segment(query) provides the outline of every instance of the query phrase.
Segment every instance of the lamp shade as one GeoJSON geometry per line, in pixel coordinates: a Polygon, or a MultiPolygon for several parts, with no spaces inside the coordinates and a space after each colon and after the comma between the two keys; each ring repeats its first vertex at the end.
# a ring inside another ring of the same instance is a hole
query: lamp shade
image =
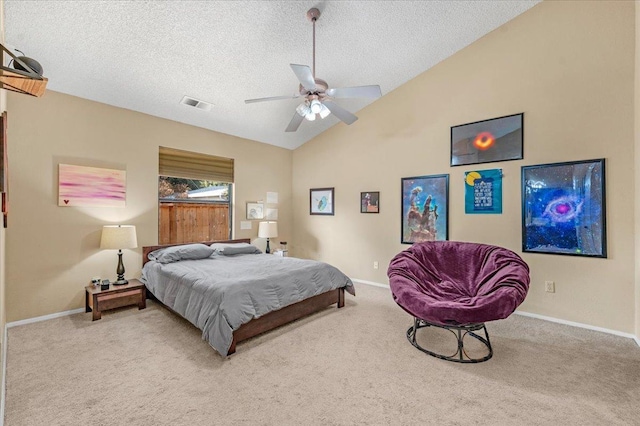
{"type": "Polygon", "coordinates": [[[259,223],[258,238],[273,238],[278,236],[277,222],[273,221],[264,221],[259,223]]]}
{"type": "Polygon", "coordinates": [[[100,248],[105,249],[131,249],[137,247],[137,243],[136,230],[135,226],[129,225],[106,225],[108,226],[103,226],[101,238],[100,248]]]}

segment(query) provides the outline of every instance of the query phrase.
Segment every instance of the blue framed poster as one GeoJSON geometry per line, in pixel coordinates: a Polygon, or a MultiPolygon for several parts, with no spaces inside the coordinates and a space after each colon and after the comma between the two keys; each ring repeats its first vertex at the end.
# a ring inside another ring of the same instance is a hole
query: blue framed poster
{"type": "Polygon", "coordinates": [[[465,172],[465,214],[502,214],[502,169],[491,169],[489,170],[465,172]]]}
{"type": "Polygon", "coordinates": [[[601,159],[587,160],[527,166],[522,166],[522,251],[527,252],[607,258],[606,223],[605,160],[601,159]]]}

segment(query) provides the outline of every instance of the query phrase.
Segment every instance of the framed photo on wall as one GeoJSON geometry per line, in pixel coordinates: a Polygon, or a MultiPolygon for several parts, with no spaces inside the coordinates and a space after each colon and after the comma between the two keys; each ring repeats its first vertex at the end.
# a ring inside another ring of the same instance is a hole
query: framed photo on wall
{"type": "Polygon", "coordinates": [[[607,258],[606,227],[605,159],[587,160],[528,166],[522,167],[522,248],[524,252],[596,257],[607,258]]]}
{"type": "Polygon", "coordinates": [[[6,228],[8,227],[8,204],[7,193],[2,191],[1,196],[2,207],[3,223],[3,227],[6,228]]]}
{"type": "Polygon", "coordinates": [[[314,189],[310,189],[310,215],[334,215],[334,188],[318,188],[314,189]]]}
{"type": "Polygon", "coordinates": [[[8,225],[8,170],[7,147],[7,113],[5,110],[0,117],[0,189],[2,206],[3,226],[6,229],[8,225]]]}
{"type": "Polygon", "coordinates": [[[360,197],[361,213],[379,213],[379,192],[367,191],[369,192],[361,192],[360,197]]]}
{"type": "Polygon", "coordinates": [[[451,127],[451,166],[475,164],[523,159],[523,113],[464,124],[451,127]]]}
{"type": "Polygon", "coordinates": [[[63,164],[58,164],[58,206],[67,207],[126,207],[126,170],[121,170],[63,164]]]}
{"type": "Polygon", "coordinates": [[[402,207],[401,234],[401,243],[410,244],[418,242],[444,240],[448,240],[448,202],[449,174],[401,178],[402,207]]]}
{"type": "Polygon", "coordinates": [[[262,203],[252,202],[246,202],[246,218],[249,220],[257,220],[264,219],[264,206],[262,203]]]}
{"type": "Polygon", "coordinates": [[[7,113],[5,110],[0,117],[0,156],[1,154],[0,163],[0,192],[7,192],[8,182],[8,174],[7,169],[8,165],[7,156],[7,134],[6,130],[7,122],[7,113]]]}

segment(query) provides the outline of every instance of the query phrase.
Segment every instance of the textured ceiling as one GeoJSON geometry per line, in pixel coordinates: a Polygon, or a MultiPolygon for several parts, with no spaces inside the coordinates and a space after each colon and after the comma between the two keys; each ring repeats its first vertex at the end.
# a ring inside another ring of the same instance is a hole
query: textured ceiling
{"type": "MultiPolygon", "coordinates": [[[[5,0],[5,40],[8,48],[17,48],[40,62],[49,81],[48,89],[290,149],[294,149],[334,125],[345,126],[332,115],[323,120],[304,122],[296,133],[283,132],[300,101],[295,99],[249,104],[244,103],[245,99],[295,94],[298,83],[289,63],[312,65],[312,27],[305,14],[313,6],[323,12],[316,25],[316,77],[326,80],[330,87],[340,87],[379,84],[384,95],[496,28],[535,5],[537,1],[149,1],[27,1],[5,0]],[[215,104],[210,112],[179,104],[184,95],[215,104]]],[[[338,103],[353,113],[371,103],[371,99],[340,99],[338,103]]],[[[362,121],[356,121],[353,126],[364,125],[362,121]]]]}

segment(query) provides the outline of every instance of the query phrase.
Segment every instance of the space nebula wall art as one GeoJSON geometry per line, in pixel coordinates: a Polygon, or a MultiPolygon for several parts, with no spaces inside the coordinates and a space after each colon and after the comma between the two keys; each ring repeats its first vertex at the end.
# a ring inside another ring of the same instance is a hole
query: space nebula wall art
{"type": "Polygon", "coordinates": [[[65,206],[121,207],[125,207],[126,197],[126,172],[122,170],[89,167],[73,165],[59,164],[59,195],[58,206],[65,206]]]}
{"type": "Polygon", "coordinates": [[[411,244],[416,242],[448,240],[448,190],[449,174],[444,175],[437,175],[401,178],[402,194],[402,215],[401,244],[411,244]]]}
{"type": "Polygon", "coordinates": [[[522,167],[522,220],[523,252],[529,252],[596,257],[606,258],[606,215],[605,186],[605,159],[548,164],[522,167]]]}
{"type": "Polygon", "coordinates": [[[523,113],[476,122],[451,127],[451,166],[465,165],[523,159],[523,113]]]}

